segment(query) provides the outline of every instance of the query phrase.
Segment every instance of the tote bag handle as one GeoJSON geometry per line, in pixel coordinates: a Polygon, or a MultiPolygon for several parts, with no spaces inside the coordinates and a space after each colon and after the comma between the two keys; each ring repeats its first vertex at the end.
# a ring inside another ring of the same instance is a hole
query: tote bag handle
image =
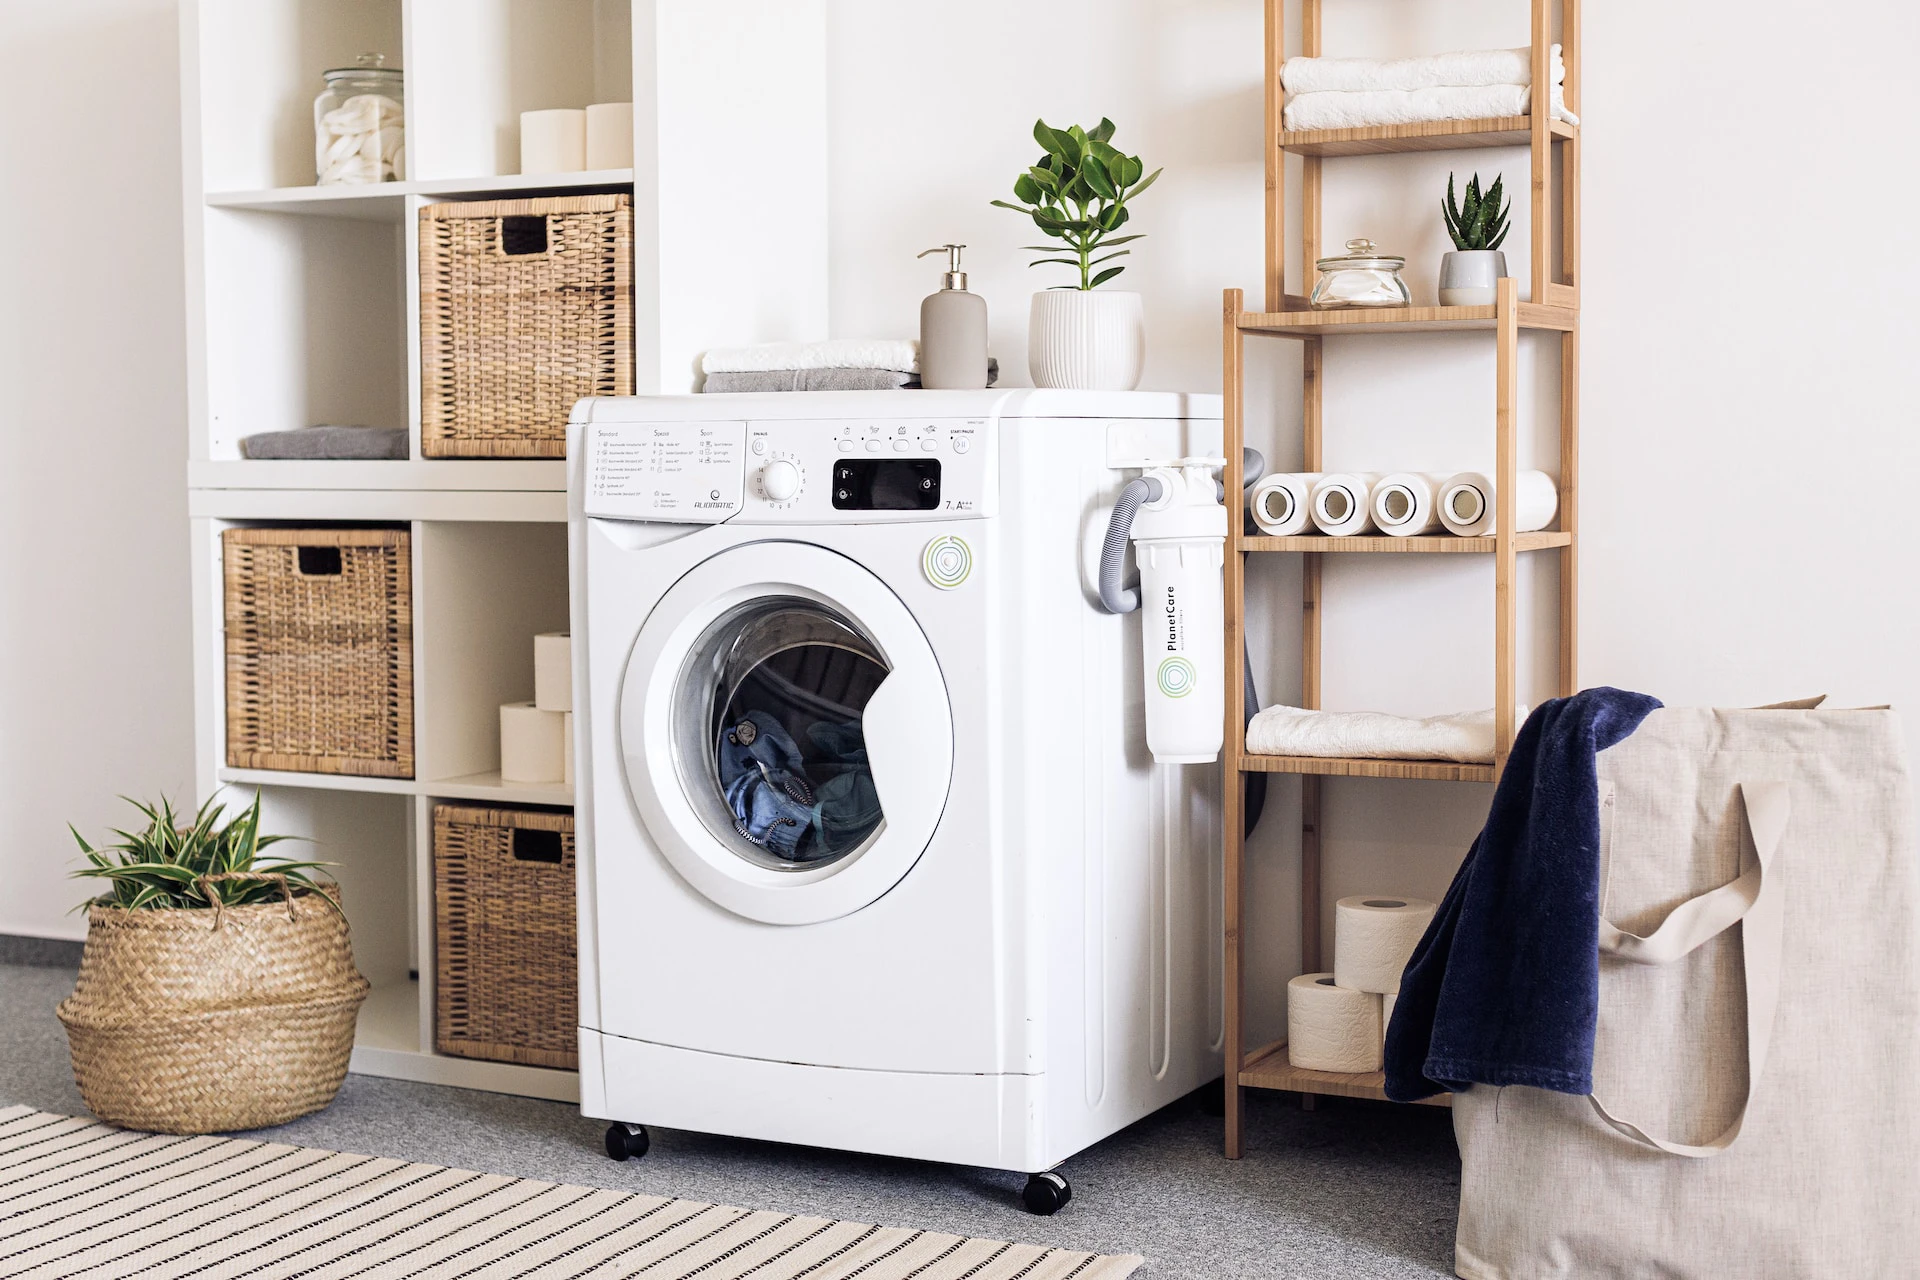
{"type": "Polygon", "coordinates": [[[1722,1133],[1705,1144],[1695,1145],[1667,1141],[1612,1113],[1595,1094],[1588,1098],[1598,1116],[1621,1134],[1645,1146],[1677,1156],[1703,1159],[1728,1149],[1739,1136],[1766,1061],[1778,1003],[1783,955],[1783,901],[1775,878],[1768,876],[1787,825],[1791,804],[1785,782],[1741,783],[1739,791],[1756,852],[1756,860],[1732,881],[1676,906],[1653,933],[1643,937],[1620,930],[1603,917],[1600,923],[1600,952],[1632,963],[1658,965],[1676,962],[1734,925],[1740,923],[1747,1004],[1746,1027],[1748,1077],[1747,1096],[1734,1120],[1722,1133]]]}

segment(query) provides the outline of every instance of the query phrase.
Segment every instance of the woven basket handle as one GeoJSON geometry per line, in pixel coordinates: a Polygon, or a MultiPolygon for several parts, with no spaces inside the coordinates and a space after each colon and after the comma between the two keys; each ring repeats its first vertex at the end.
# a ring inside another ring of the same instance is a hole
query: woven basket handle
{"type": "Polygon", "coordinates": [[[289,922],[295,919],[293,888],[286,874],[265,872],[229,872],[199,876],[194,883],[213,904],[215,913],[213,927],[219,929],[224,913],[224,902],[211,886],[216,883],[240,880],[256,882],[264,881],[278,884],[284,896],[289,922]]]}

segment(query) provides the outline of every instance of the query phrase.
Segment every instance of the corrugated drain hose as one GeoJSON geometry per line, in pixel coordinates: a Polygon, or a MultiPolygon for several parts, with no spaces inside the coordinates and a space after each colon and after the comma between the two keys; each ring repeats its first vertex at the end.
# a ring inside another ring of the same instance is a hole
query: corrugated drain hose
{"type": "MultiPolygon", "coordinates": [[[[1140,603],[1138,590],[1123,583],[1125,557],[1133,521],[1141,504],[1164,497],[1164,486],[1156,477],[1146,476],[1128,482],[1117,497],[1102,544],[1098,589],[1103,606],[1111,613],[1124,614],[1138,610],[1140,603]]],[[[1264,773],[1252,773],[1245,778],[1245,811],[1244,834],[1250,835],[1264,812],[1267,779],[1264,773]]],[[[1257,689],[1243,646],[1243,722],[1249,722],[1259,709],[1257,689]]],[[[1258,481],[1265,472],[1265,458],[1256,450],[1243,448],[1243,491],[1258,481]]],[[[1224,484],[1219,491],[1224,500],[1224,484]]]]}

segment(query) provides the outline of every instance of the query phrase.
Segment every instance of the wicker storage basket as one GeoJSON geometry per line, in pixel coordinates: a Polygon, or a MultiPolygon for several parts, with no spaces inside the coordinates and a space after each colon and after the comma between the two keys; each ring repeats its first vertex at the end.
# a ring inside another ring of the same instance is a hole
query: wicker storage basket
{"type": "Polygon", "coordinates": [[[623,194],[428,205],[419,212],[423,456],[450,458],[564,458],[566,424],[574,402],[588,396],[632,395],[634,387],[632,280],[633,228],[631,197],[623,194]]]}
{"type": "Polygon", "coordinates": [[[96,906],[89,909],[89,931],[75,990],[56,1010],[68,1033],[73,1070],[83,1099],[99,1118],[115,1125],[157,1132],[192,1134],[274,1126],[328,1106],[343,1081],[353,1045],[356,1017],[370,985],[354,968],[347,924],[339,912],[310,892],[286,901],[221,909],[127,909],[96,906]]]}
{"type": "Polygon", "coordinates": [[[233,767],[406,778],[414,773],[410,541],[405,529],[229,529],[224,532],[227,763],[233,767]]]}
{"type": "Polygon", "coordinates": [[[436,1045],[441,1053],[545,1067],[576,1069],[578,1022],[574,818],[565,812],[438,805],[433,820],[437,969],[436,1045]]]}

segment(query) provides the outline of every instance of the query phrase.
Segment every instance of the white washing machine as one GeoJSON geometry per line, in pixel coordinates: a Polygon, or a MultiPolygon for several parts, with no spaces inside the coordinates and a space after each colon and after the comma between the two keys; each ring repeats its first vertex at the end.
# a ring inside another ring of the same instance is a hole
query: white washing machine
{"type": "Polygon", "coordinates": [[[1221,1074],[1218,766],[1154,766],[1143,739],[1140,621],[1103,612],[1095,588],[1101,531],[1130,463],[1219,452],[1218,396],[1016,390],[686,396],[582,401],[569,431],[576,732],[582,1111],[609,1121],[609,1154],[643,1154],[649,1125],[1028,1172],[1027,1206],[1048,1213],[1071,1193],[1055,1164],[1221,1074]]]}

